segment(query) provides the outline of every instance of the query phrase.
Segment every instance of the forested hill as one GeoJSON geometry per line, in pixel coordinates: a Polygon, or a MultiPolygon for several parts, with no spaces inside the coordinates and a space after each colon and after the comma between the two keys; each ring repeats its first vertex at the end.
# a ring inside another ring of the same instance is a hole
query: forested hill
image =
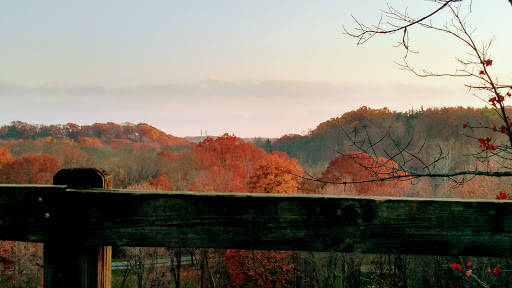
{"type": "MultiPolygon", "coordinates": [[[[494,110],[487,108],[474,108],[452,107],[433,108],[400,112],[391,111],[387,108],[373,109],[366,107],[362,107],[356,110],[348,112],[339,117],[331,119],[320,124],[306,135],[290,134],[270,143],[263,140],[255,143],[266,150],[276,150],[286,152],[290,157],[299,159],[300,163],[310,171],[323,170],[332,159],[342,153],[348,153],[358,151],[348,139],[341,128],[348,132],[356,131],[358,140],[365,140],[367,131],[371,141],[376,141],[382,138],[387,133],[399,144],[404,144],[412,138],[413,140],[409,149],[418,152],[425,142],[424,148],[419,152],[425,160],[434,157],[440,148],[451,153],[453,161],[460,166],[467,164],[462,155],[466,153],[474,152],[479,144],[476,140],[463,135],[462,127],[463,123],[470,123],[474,125],[492,126],[493,123],[501,123],[494,110]]],[[[389,138],[378,148],[392,151],[395,146],[389,138]]],[[[479,131],[489,136],[489,130],[479,131]]],[[[479,130],[475,132],[474,136],[478,136],[479,130]]]]}
{"type": "MultiPolygon", "coordinates": [[[[448,163],[453,168],[461,167],[468,164],[472,158],[463,155],[477,150],[478,141],[463,135],[462,124],[467,123],[474,125],[491,126],[495,123],[501,123],[493,109],[485,108],[475,108],[453,107],[432,108],[402,112],[391,111],[387,108],[375,109],[364,106],[356,110],[348,112],[339,117],[330,119],[322,123],[305,135],[289,134],[277,139],[253,138],[244,140],[252,143],[268,152],[281,151],[298,160],[308,171],[323,171],[329,162],[341,153],[359,152],[352,144],[342,130],[349,132],[357,131],[357,140],[370,139],[374,142],[387,134],[400,146],[412,140],[408,150],[418,151],[423,160],[427,160],[436,156],[440,148],[451,155],[452,163],[448,163]]],[[[94,141],[102,142],[123,141],[142,144],[155,144],[165,147],[171,147],[195,145],[192,141],[170,135],[146,123],[134,124],[97,123],[90,125],[79,125],[71,123],[60,125],[48,125],[30,124],[19,121],[14,121],[9,125],[0,126],[0,140],[35,140],[44,138],[61,139],[70,139],[78,143],[94,141]]],[[[388,139],[377,148],[392,152],[396,145],[388,139]]],[[[489,131],[483,130],[481,135],[476,130],[473,136],[490,136],[489,131]]]]}
{"type": "Polygon", "coordinates": [[[54,139],[74,139],[83,140],[83,138],[97,138],[102,141],[115,140],[127,140],[136,143],[153,143],[165,146],[183,146],[192,145],[192,141],[170,135],[152,126],[145,123],[134,124],[126,122],[121,125],[112,122],[104,123],[95,123],[91,125],[78,125],[73,123],[50,125],[30,124],[20,121],[13,121],[8,125],[0,126],[0,139],[14,139],[33,140],[50,137],[54,139]]]}

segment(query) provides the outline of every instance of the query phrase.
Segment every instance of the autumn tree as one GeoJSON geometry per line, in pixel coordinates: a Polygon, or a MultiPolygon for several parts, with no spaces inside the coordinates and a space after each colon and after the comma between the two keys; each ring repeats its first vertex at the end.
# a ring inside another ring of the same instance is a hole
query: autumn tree
{"type": "Polygon", "coordinates": [[[196,161],[202,166],[204,170],[194,182],[189,190],[194,191],[238,192],[249,192],[248,180],[256,164],[265,154],[264,150],[252,144],[244,142],[242,139],[233,135],[225,134],[215,139],[208,138],[198,144],[193,150],[196,161]]]}
{"type": "Polygon", "coordinates": [[[252,168],[255,162],[265,155],[264,149],[258,148],[252,144],[248,143],[233,135],[225,134],[214,139],[212,138],[207,138],[198,144],[194,149],[197,161],[210,168],[216,166],[221,168],[225,168],[229,170],[238,170],[243,169],[239,174],[245,178],[248,178],[251,173],[252,168]]]}
{"type": "Polygon", "coordinates": [[[277,151],[268,154],[257,163],[249,180],[249,186],[250,192],[259,193],[288,194],[296,194],[301,184],[302,178],[304,171],[296,159],[292,159],[285,153],[277,151]]]}
{"type": "Polygon", "coordinates": [[[172,191],[175,189],[174,188],[172,184],[167,177],[168,176],[164,174],[160,174],[158,177],[153,180],[151,186],[154,187],[155,190],[168,191],[172,191]]]}
{"type": "Polygon", "coordinates": [[[295,282],[299,272],[298,266],[294,262],[294,252],[284,251],[257,251],[235,250],[228,250],[225,255],[225,263],[228,269],[231,281],[227,287],[266,287],[270,288],[279,287],[295,287],[295,282]]]}
{"type": "Polygon", "coordinates": [[[4,164],[9,162],[12,161],[12,157],[11,156],[6,148],[0,146],[0,169],[4,164]]]}
{"type": "Polygon", "coordinates": [[[398,164],[393,161],[380,157],[375,160],[369,155],[360,152],[356,152],[338,156],[332,160],[322,175],[322,179],[326,182],[343,183],[357,183],[357,185],[350,185],[350,187],[339,185],[328,184],[324,190],[324,194],[349,195],[394,196],[399,197],[404,196],[405,191],[410,187],[411,181],[406,176],[406,172],[396,170],[398,164]],[[388,179],[384,181],[378,181],[382,179],[388,179]]]}
{"type": "Polygon", "coordinates": [[[13,160],[4,164],[0,170],[0,183],[9,184],[51,184],[55,173],[61,168],[56,158],[49,155],[28,155],[13,160]]]}

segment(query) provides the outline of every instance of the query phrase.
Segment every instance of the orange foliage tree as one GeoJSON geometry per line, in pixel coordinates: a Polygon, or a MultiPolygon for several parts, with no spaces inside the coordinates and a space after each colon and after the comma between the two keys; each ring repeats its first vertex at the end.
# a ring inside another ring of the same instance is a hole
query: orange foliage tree
{"type": "Polygon", "coordinates": [[[395,170],[398,166],[396,162],[380,157],[374,160],[371,156],[360,152],[356,152],[339,156],[332,160],[322,175],[322,180],[341,183],[348,182],[370,181],[363,183],[355,184],[348,187],[336,184],[328,184],[324,190],[325,194],[365,195],[382,196],[395,196],[399,197],[404,196],[405,191],[409,188],[411,184],[410,179],[403,177],[407,175],[405,172],[395,170]],[[401,179],[393,179],[393,177],[402,177],[401,179]],[[388,180],[378,181],[382,179],[388,180]]]}
{"type": "Polygon", "coordinates": [[[172,191],[175,189],[174,188],[172,184],[169,180],[167,176],[168,175],[162,174],[153,180],[151,186],[156,190],[168,191],[172,191]]]}
{"type": "Polygon", "coordinates": [[[51,184],[54,174],[61,168],[57,160],[57,159],[49,155],[27,155],[4,164],[0,170],[0,182],[6,184],[51,184]]]}
{"type": "Polygon", "coordinates": [[[9,162],[12,161],[12,157],[11,156],[6,148],[0,146],[0,169],[3,165],[4,164],[9,162]]]}
{"type": "Polygon", "coordinates": [[[295,194],[298,192],[304,171],[296,159],[291,159],[286,153],[275,151],[262,158],[256,165],[250,178],[249,184],[250,192],[259,193],[291,194],[295,194]]]}
{"type": "Polygon", "coordinates": [[[78,137],[73,140],[73,141],[82,147],[99,148],[103,146],[104,145],[102,141],[99,138],[95,137],[90,138],[84,137],[78,137]]]}

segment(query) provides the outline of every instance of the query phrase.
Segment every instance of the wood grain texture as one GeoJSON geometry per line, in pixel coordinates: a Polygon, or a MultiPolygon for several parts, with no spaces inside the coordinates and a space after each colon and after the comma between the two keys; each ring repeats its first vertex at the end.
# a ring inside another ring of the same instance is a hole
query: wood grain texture
{"type": "Polygon", "coordinates": [[[390,253],[487,256],[512,256],[512,201],[391,198],[365,198],[286,195],[173,192],[124,191],[96,189],[64,189],[58,186],[42,187],[21,187],[17,190],[12,187],[0,186],[0,209],[2,217],[8,214],[5,209],[6,205],[20,209],[26,213],[14,213],[0,223],[0,234],[5,240],[44,241],[63,238],[70,242],[91,245],[200,247],[354,252],[359,253],[390,253]],[[28,200],[33,198],[41,194],[46,201],[39,206],[28,200]],[[50,218],[40,219],[43,211],[49,211],[50,218]],[[25,225],[30,228],[13,228],[25,225]]]}

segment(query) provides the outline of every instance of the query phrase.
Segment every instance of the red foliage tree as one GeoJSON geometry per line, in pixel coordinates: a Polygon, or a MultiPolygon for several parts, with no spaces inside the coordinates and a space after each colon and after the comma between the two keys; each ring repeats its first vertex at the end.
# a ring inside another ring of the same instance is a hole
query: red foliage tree
{"type": "Polygon", "coordinates": [[[161,174],[161,175],[154,179],[152,182],[151,186],[155,188],[155,190],[172,191],[174,190],[174,188],[172,184],[167,177],[167,175],[163,174],[161,174]]]}
{"type": "Polygon", "coordinates": [[[295,281],[299,273],[299,268],[293,262],[294,253],[287,251],[257,251],[235,250],[228,250],[225,255],[225,263],[228,269],[231,279],[228,287],[294,287],[295,281]]]}
{"type": "Polygon", "coordinates": [[[265,154],[264,150],[256,147],[255,145],[245,142],[240,138],[226,134],[214,139],[208,138],[198,144],[193,150],[195,159],[205,171],[196,179],[189,190],[194,191],[238,192],[247,192],[249,176],[255,165],[265,154]]]}
{"type": "Polygon", "coordinates": [[[404,196],[404,192],[409,188],[410,182],[409,178],[393,179],[393,177],[402,177],[408,175],[404,172],[396,170],[398,164],[390,160],[380,157],[374,160],[372,157],[363,153],[358,152],[342,155],[337,157],[332,160],[322,175],[322,180],[341,183],[344,182],[352,182],[377,180],[377,181],[356,184],[347,187],[340,185],[328,185],[326,190],[327,194],[341,194],[362,195],[385,196],[395,196],[399,197],[404,196]],[[382,181],[378,181],[381,179],[387,179],[382,181]]]}
{"type": "Polygon", "coordinates": [[[57,159],[49,155],[27,155],[4,164],[0,170],[0,182],[7,184],[51,184],[54,174],[61,168],[57,160],[57,159]]]}
{"type": "Polygon", "coordinates": [[[194,149],[197,161],[206,167],[213,167],[215,166],[233,171],[234,170],[239,170],[238,175],[248,179],[253,167],[255,163],[265,155],[264,150],[252,144],[242,141],[244,140],[233,135],[225,134],[215,139],[208,138],[198,144],[194,149]],[[239,171],[243,168],[246,171],[239,171]]]}

